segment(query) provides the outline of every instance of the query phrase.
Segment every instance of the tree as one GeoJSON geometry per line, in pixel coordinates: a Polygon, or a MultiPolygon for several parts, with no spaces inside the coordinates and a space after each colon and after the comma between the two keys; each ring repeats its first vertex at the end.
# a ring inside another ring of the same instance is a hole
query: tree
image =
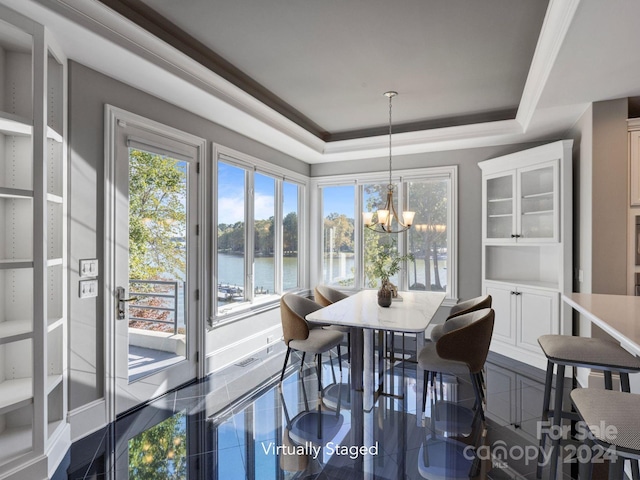
{"type": "Polygon", "coordinates": [[[141,433],[129,441],[129,477],[138,480],[178,480],[187,479],[187,465],[188,467],[186,428],[186,416],[185,412],[180,412],[155,426],[141,433]]]}
{"type": "Polygon", "coordinates": [[[129,160],[129,279],[159,279],[171,275],[182,278],[185,271],[186,205],[186,166],[185,162],[138,150],[131,150],[129,160]]]}
{"type": "Polygon", "coordinates": [[[298,249],[298,218],[296,212],[291,212],[285,216],[283,223],[283,247],[285,252],[293,252],[297,253],[298,249]]]}

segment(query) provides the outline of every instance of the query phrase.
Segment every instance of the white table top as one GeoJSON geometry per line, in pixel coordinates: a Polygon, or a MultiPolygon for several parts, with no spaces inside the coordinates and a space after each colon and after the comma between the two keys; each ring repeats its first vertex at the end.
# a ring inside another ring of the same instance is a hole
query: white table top
{"type": "Polygon", "coordinates": [[[597,294],[571,293],[562,296],[565,302],[584,315],[636,355],[640,355],[640,296],[597,294]]]}
{"type": "Polygon", "coordinates": [[[307,315],[306,319],[310,322],[362,328],[414,333],[424,331],[436,313],[445,298],[445,293],[437,292],[398,292],[403,301],[393,301],[389,308],[381,307],[377,304],[377,290],[362,290],[354,295],[307,315]]]}

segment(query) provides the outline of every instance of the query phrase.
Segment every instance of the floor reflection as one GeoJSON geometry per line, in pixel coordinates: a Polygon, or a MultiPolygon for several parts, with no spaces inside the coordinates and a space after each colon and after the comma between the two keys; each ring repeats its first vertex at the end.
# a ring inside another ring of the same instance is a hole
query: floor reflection
{"type": "Polygon", "coordinates": [[[487,398],[486,403],[487,421],[483,423],[474,407],[473,388],[467,380],[445,375],[428,386],[425,412],[416,416],[416,375],[414,363],[387,364],[384,380],[385,395],[379,397],[370,411],[364,411],[362,394],[348,389],[347,367],[343,378],[326,362],[322,378],[335,380],[324,386],[322,404],[319,399],[315,365],[310,361],[303,369],[292,367],[282,384],[277,381],[283,355],[260,358],[248,370],[237,367],[165,396],[73,446],[69,462],[55,479],[265,479],[497,479],[534,478],[535,464],[523,458],[491,458],[491,449],[498,445],[508,449],[518,445],[534,447],[537,442],[531,431],[540,414],[535,396],[541,386],[542,372],[524,366],[519,370],[513,368],[514,362],[493,355],[486,371],[487,398]]]}

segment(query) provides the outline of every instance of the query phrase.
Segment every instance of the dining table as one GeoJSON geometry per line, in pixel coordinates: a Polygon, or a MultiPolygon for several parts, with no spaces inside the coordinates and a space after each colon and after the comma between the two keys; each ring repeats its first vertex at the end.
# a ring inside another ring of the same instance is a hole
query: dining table
{"type": "MultiPolygon", "coordinates": [[[[366,289],[307,315],[306,320],[313,324],[342,326],[350,328],[351,348],[350,372],[351,376],[351,389],[363,392],[363,408],[368,411],[372,409],[377,395],[381,390],[381,384],[375,385],[375,332],[387,333],[416,334],[416,355],[425,345],[425,331],[434,318],[446,295],[444,292],[419,291],[406,291],[398,292],[399,298],[394,298],[389,307],[380,307],[377,302],[377,290],[366,289]]],[[[416,373],[416,417],[421,423],[421,394],[425,381],[424,372],[420,371],[416,373]]]]}

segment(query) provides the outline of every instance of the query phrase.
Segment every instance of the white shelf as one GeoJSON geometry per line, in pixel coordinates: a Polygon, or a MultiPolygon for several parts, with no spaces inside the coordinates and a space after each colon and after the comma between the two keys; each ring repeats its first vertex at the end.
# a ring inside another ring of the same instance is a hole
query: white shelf
{"type": "Polygon", "coordinates": [[[30,121],[22,117],[5,112],[0,112],[0,132],[10,135],[28,136],[32,134],[33,129],[30,121]]]}
{"type": "Polygon", "coordinates": [[[47,201],[51,203],[62,204],[63,204],[64,200],[61,196],[49,193],[47,195],[47,201]]]}
{"type": "Polygon", "coordinates": [[[554,210],[541,210],[539,211],[523,212],[524,217],[525,216],[530,215],[540,215],[553,214],[554,212],[554,210]]]}
{"type": "Polygon", "coordinates": [[[32,450],[32,431],[30,426],[25,426],[23,427],[12,427],[0,432],[0,442],[2,445],[2,449],[0,449],[0,464],[4,463],[9,460],[12,460],[28,453],[32,450]]]}
{"type": "Polygon", "coordinates": [[[62,143],[63,139],[62,135],[49,126],[47,126],[47,138],[54,141],[58,143],[62,143]]]}
{"type": "Polygon", "coordinates": [[[61,258],[53,258],[47,260],[47,266],[50,267],[55,266],[62,265],[63,261],[63,259],[61,258]]]}
{"type": "Polygon", "coordinates": [[[48,318],[47,331],[51,332],[57,328],[61,327],[64,323],[64,318],[50,318],[49,320],[48,318]]]}
{"type": "Polygon", "coordinates": [[[488,199],[488,203],[505,202],[509,202],[513,201],[513,198],[511,197],[508,197],[504,198],[500,198],[492,199],[488,199]]]}
{"type": "Polygon", "coordinates": [[[21,379],[6,380],[0,383],[0,415],[17,408],[20,408],[32,402],[33,382],[32,378],[19,378],[21,379]]]}
{"type": "Polygon", "coordinates": [[[51,393],[55,387],[61,383],[64,377],[60,374],[56,374],[54,375],[48,375],[47,378],[47,394],[51,393]]]}
{"type": "Polygon", "coordinates": [[[33,266],[33,261],[28,259],[0,259],[0,269],[11,269],[32,268],[33,266]]]}
{"type": "Polygon", "coordinates": [[[511,213],[507,213],[509,214],[492,214],[488,215],[488,218],[500,218],[511,217],[514,215],[511,213]]]}
{"type": "Polygon", "coordinates": [[[498,283],[513,286],[521,286],[538,288],[551,291],[558,292],[558,286],[557,282],[553,282],[530,280],[515,279],[499,278],[493,278],[487,277],[486,280],[487,282],[498,283]]]}
{"type": "Polygon", "coordinates": [[[540,193],[523,195],[522,198],[525,199],[535,198],[544,197],[553,196],[554,192],[552,191],[548,191],[550,192],[544,192],[540,193]]]}
{"type": "Polygon", "coordinates": [[[8,343],[31,338],[32,334],[32,322],[28,320],[15,320],[13,321],[7,321],[0,323],[0,344],[8,343]]]}
{"type": "Polygon", "coordinates": [[[33,191],[29,190],[10,188],[4,187],[0,187],[0,197],[3,198],[31,199],[33,196],[33,191]]]}

